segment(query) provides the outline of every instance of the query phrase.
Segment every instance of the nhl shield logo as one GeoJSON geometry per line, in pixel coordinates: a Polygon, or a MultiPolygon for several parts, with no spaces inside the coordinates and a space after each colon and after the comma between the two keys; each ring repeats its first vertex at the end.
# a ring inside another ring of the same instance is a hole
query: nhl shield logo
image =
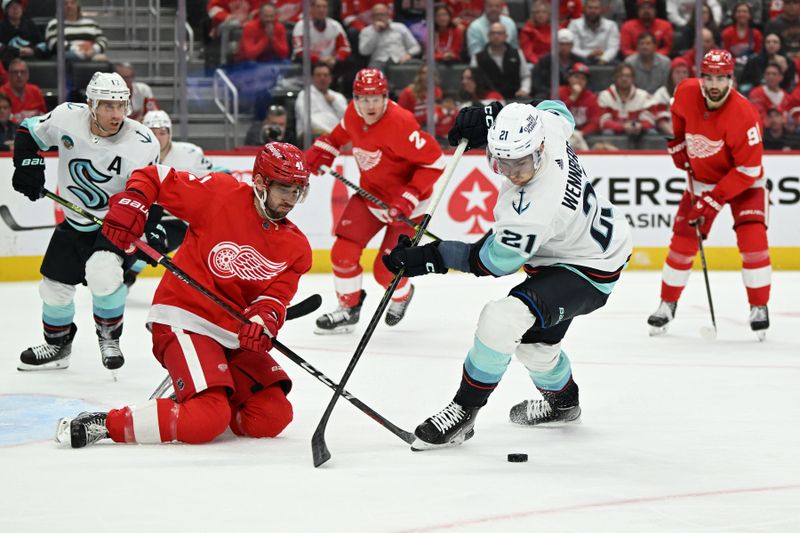
{"type": "Polygon", "coordinates": [[[63,135],[61,139],[63,146],[68,150],[73,148],[74,144],[73,140],[67,135],[63,135]]]}

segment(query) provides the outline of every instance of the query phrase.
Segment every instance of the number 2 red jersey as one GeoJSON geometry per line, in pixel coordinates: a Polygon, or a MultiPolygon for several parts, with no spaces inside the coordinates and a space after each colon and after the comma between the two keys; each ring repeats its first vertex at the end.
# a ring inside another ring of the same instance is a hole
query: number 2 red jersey
{"type": "Polygon", "coordinates": [[[368,126],[355,110],[355,102],[351,101],[340,124],[336,126],[329,136],[338,148],[352,141],[353,156],[360,170],[360,186],[388,204],[400,195],[403,187],[412,187],[417,191],[420,201],[428,198],[444,167],[444,158],[438,142],[426,132],[422,131],[412,113],[389,100],[385,113],[375,124],[368,126]]]}
{"type": "Polygon", "coordinates": [[[700,79],[692,78],[684,81],[676,89],[671,109],[673,121],[674,136],[676,140],[685,139],[688,156],[696,180],[703,183],[716,184],[727,200],[753,185],[763,174],[762,162],[763,150],[758,112],[744,96],[732,88],[731,93],[721,107],[715,110],[707,109],[701,90],[700,79]]]}
{"type": "MultiPolygon", "coordinates": [[[[305,235],[292,223],[285,219],[274,223],[265,220],[255,211],[253,187],[219,171],[199,178],[191,174],[160,165],[153,165],[133,172],[126,187],[140,190],[150,201],[156,201],[171,213],[189,224],[185,240],[172,261],[204,287],[240,311],[257,302],[265,302],[277,313],[280,325],[284,321],[287,307],[296,292],[299,278],[312,267],[311,248],[305,235]]],[[[229,349],[238,347],[237,333],[240,323],[201,294],[170,274],[165,274],[157,288],[148,320],[207,335],[229,349]]]]}

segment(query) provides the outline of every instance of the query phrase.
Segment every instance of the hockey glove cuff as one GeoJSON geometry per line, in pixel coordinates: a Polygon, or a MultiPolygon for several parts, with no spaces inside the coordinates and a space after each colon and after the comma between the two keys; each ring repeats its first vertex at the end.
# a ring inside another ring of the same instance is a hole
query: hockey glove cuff
{"type": "Polygon", "coordinates": [[[667,139],[667,151],[671,156],[676,167],[681,170],[687,170],[690,165],[685,140],[667,139]]]}
{"type": "Polygon", "coordinates": [[[320,167],[324,165],[330,167],[339,153],[339,149],[335,145],[330,136],[325,135],[316,139],[312,145],[305,153],[305,158],[307,166],[312,173],[320,175],[320,167]]]}
{"type": "Polygon", "coordinates": [[[129,254],[135,251],[132,243],[143,234],[149,207],[144,195],[135,190],[126,190],[112,196],[109,202],[110,208],[104,220],[102,233],[113,245],[129,254]]]}
{"type": "Polygon", "coordinates": [[[42,157],[36,156],[34,157],[22,159],[17,165],[14,171],[12,179],[12,185],[14,189],[27,197],[32,201],[36,201],[43,196],[43,190],[45,183],[45,163],[42,157]]]}
{"type": "Polygon", "coordinates": [[[695,198],[694,204],[687,216],[687,220],[690,225],[699,227],[703,239],[707,238],[712,224],[715,218],[725,203],[719,194],[713,190],[703,194],[703,195],[695,198]]]}
{"type": "Polygon", "coordinates": [[[423,246],[411,246],[411,239],[406,235],[401,235],[397,245],[388,255],[384,255],[381,259],[388,270],[395,274],[399,273],[402,268],[404,277],[412,277],[434,273],[445,274],[448,270],[438,249],[438,242],[429,243],[423,246]]]}
{"type": "Polygon", "coordinates": [[[410,218],[412,213],[419,203],[419,194],[414,188],[407,187],[401,190],[401,194],[393,200],[389,207],[388,214],[389,217],[392,221],[392,223],[401,222],[403,217],[407,219],[410,218]]]}
{"type": "Polygon", "coordinates": [[[240,328],[238,336],[241,348],[249,350],[263,353],[272,349],[272,338],[276,337],[279,329],[279,318],[277,313],[268,305],[262,305],[256,304],[245,309],[244,314],[252,321],[248,324],[244,325],[240,328]]]}
{"type": "Polygon", "coordinates": [[[468,142],[467,149],[480,148],[485,146],[487,142],[488,129],[493,125],[495,118],[503,107],[500,102],[496,101],[484,106],[476,105],[470,106],[460,110],[455,120],[454,126],[450,130],[448,134],[448,141],[451,146],[457,146],[462,138],[466,138],[468,142]]]}

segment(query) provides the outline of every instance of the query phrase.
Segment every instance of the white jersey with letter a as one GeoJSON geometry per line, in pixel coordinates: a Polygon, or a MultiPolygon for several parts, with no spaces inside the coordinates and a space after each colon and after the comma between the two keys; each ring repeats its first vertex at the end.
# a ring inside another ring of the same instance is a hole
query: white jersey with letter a
{"type": "Polygon", "coordinates": [[[194,144],[186,142],[171,142],[170,150],[160,163],[162,165],[174,168],[179,171],[183,171],[188,172],[198,177],[202,177],[210,173],[213,167],[212,163],[206,158],[202,149],[198,146],[194,144]]]}
{"type": "MultiPolygon", "coordinates": [[[[62,197],[101,218],[107,213],[109,197],[122,191],[132,170],[158,162],[159,143],[150,130],[138,122],[125,118],[119,132],[109,137],[100,137],[93,134],[90,129],[91,112],[86,104],[62,103],[46,115],[26,119],[23,123],[42,151],[57,146],[59,151],[58,174],[58,190],[62,197]]],[[[75,228],[87,230],[97,229],[95,225],[76,213],[65,209],[65,216],[75,228]]]]}

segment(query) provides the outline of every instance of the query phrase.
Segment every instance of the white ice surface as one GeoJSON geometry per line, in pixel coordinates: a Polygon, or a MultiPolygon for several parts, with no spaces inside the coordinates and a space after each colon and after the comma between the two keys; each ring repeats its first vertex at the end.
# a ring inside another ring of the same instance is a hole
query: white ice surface
{"type": "MultiPolygon", "coordinates": [[[[605,309],[575,321],[564,342],[581,392],[583,424],[559,429],[519,428],[506,421],[510,405],[537,395],[523,367],[515,361],[477,420],[476,437],[458,448],[418,453],[344,400],[339,400],[326,433],[333,459],[317,470],[311,464],[310,437],[333,392],[279,354],[275,356],[292,376],[295,421],[275,440],[238,439],[229,432],[210,445],[120,445],[107,441],[82,450],[60,449],[50,440],[56,418],[41,420],[42,440],[0,447],[0,532],[360,532],[441,531],[564,532],[705,532],[709,531],[800,532],[800,273],[775,273],[770,309],[772,324],[765,343],[758,343],[746,323],[748,309],[739,273],[710,273],[720,331],[716,342],[700,339],[700,328],[710,322],[701,275],[694,273],[668,335],[650,339],[645,319],[658,305],[659,273],[626,272],[605,309]],[[528,463],[507,463],[507,453],[528,453],[528,463]]],[[[521,277],[494,280],[454,274],[421,278],[408,317],[394,329],[380,323],[346,389],[407,431],[448,403],[455,391],[479,311],[486,301],[503,296],[521,277]]],[[[129,299],[122,345],[127,361],[116,384],[100,363],[87,290],[78,290],[76,321],[79,327],[69,370],[23,374],[15,369],[21,349],[41,341],[39,297],[35,283],[0,284],[2,336],[0,356],[0,436],[14,437],[19,428],[7,421],[25,418],[39,396],[24,404],[15,395],[49,395],[111,409],[146,399],[165,374],[150,353],[150,338],[143,326],[155,279],[139,280],[129,299]]],[[[287,324],[280,334],[281,341],[338,382],[382,293],[370,278],[364,283],[369,295],[356,335],[323,338],[312,333],[314,315],[287,324]]],[[[319,292],[324,297],[323,312],[333,306],[331,278],[321,275],[304,278],[298,296],[319,292]]],[[[60,415],[75,414],[75,401],[64,401],[60,415]]]]}

